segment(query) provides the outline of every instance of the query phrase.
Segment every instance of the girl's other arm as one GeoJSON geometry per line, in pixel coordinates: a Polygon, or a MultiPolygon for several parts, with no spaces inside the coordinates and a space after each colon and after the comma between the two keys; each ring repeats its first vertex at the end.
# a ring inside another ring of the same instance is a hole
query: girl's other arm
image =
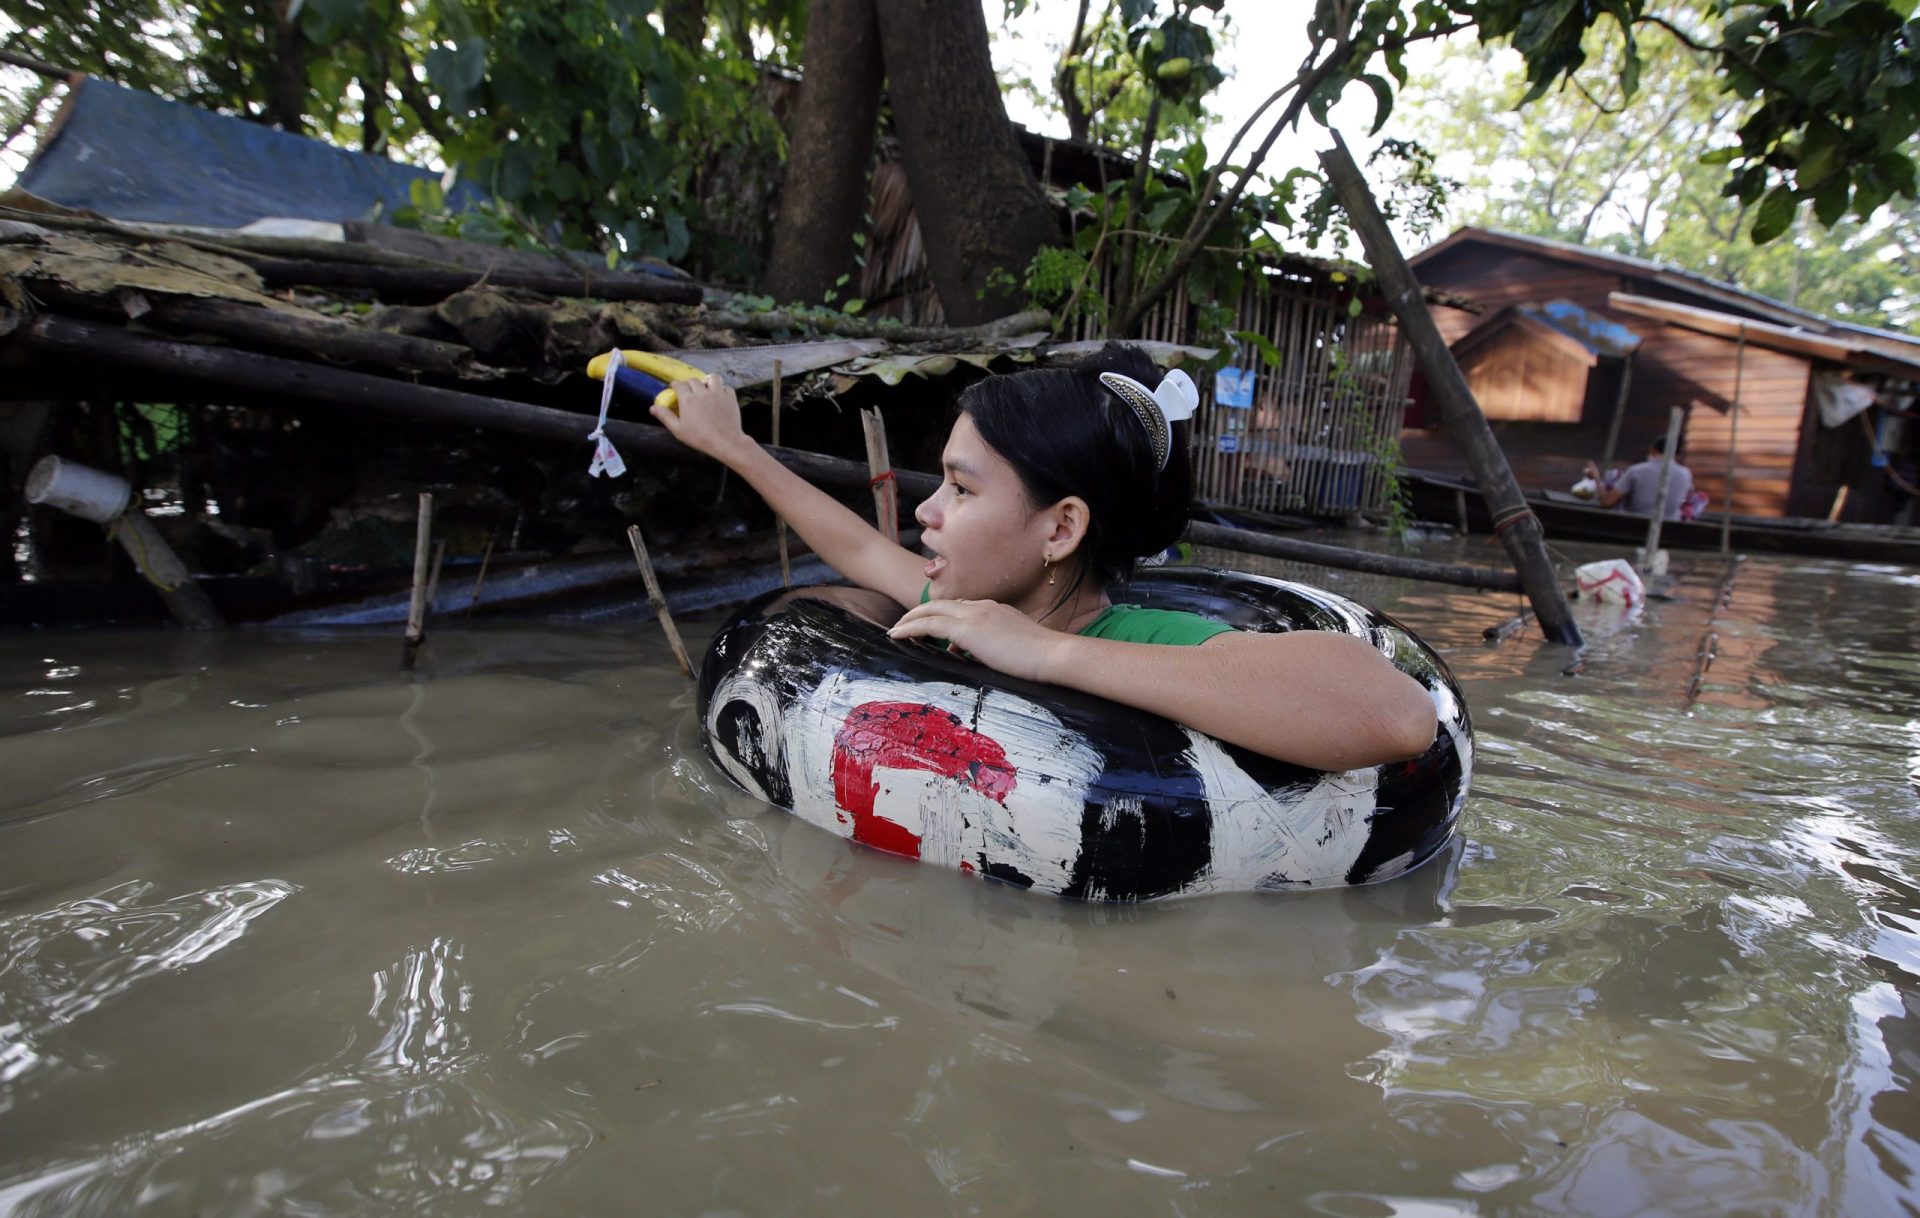
{"type": "Polygon", "coordinates": [[[892,629],[893,637],[940,637],[997,671],[1080,690],[1176,721],[1198,731],[1267,756],[1311,768],[1340,771],[1412,758],[1432,745],[1438,718],[1428,692],[1362,639],[1340,633],[1304,630],[1278,634],[1227,632],[1196,646],[1155,645],[1078,636],[1040,626],[1010,607],[987,601],[939,600],[910,609],[892,629]]]}

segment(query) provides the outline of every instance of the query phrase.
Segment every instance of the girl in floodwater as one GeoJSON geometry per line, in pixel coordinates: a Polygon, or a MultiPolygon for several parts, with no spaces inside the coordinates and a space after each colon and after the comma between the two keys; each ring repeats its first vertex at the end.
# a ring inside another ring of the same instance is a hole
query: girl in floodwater
{"type": "Polygon", "coordinates": [[[1162,373],[1138,347],[1111,343],[1072,367],[990,377],[965,390],[942,456],[943,485],[915,511],[929,559],[890,541],[857,514],[781,465],[743,432],[735,392],[716,377],[676,384],[678,412],[656,405],[651,413],[679,440],[742,476],[824,561],[854,583],[891,600],[892,637],[942,641],[998,672],[1096,694],[1277,759],[1316,769],[1340,771],[1416,757],[1433,743],[1437,718],[1426,691],[1360,638],[1332,632],[1245,633],[1196,615],[1111,603],[1107,589],[1123,587],[1139,558],[1165,550],[1187,527],[1192,485],[1187,434],[1198,391],[1183,371],[1162,373]]]}

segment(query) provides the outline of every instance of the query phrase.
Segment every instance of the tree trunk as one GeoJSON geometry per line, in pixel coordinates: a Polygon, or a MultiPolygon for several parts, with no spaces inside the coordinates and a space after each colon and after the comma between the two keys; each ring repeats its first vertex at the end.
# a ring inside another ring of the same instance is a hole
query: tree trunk
{"type": "Polygon", "coordinates": [[[1060,227],[1021,149],[1005,111],[990,56],[985,18],[980,5],[969,0],[875,0],[895,125],[902,147],[902,159],[925,243],[930,271],[949,324],[973,325],[1016,310],[1019,292],[993,272],[1019,277],[1039,247],[1061,240],[1060,227]]]}
{"type": "Polygon", "coordinates": [[[666,0],[660,7],[665,33],[668,39],[691,50],[698,51],[702,49],[707,23],[707,0],[666,0]]]}
{"type": "Polygon", "coordinates": [[[267,84],[268,120],[282,130],[296,134],[304,134],[304,114],[307,91],[306,71],[309,48],[305,36],[298,23],[295,6],[283,0],[277,0],[268,7],[269,43],[273,50],[273,59],[267,84]]]}
{"type": "Polygon", "coordinates": [[[783,302],[818,303],[852,267],[854,237],[864,213],[879,105],[883,63],[873,0],[810,0],[803,77],[792,121],[789,158],[775,225],[766,283],[768,293],[783,302]]]}

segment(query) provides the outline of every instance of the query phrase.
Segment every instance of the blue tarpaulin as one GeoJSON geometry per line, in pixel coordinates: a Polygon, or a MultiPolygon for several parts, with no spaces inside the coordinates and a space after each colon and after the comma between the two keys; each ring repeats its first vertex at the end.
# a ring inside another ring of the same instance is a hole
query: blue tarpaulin
{"type": "MultiPolygon", "coordinates": [[[[126,220],[238,228],[267,216],[339,222],[371,218],[378,204],[386,217],[407,203],[410,184],[437,174],[86,77],[71,90],[50,139],[44,140],[16,185],[22,189],[61,205],[126,220]]],[[[450,191],[449,206],[462,211],[485,196],[463,182],[450,191]]]]}

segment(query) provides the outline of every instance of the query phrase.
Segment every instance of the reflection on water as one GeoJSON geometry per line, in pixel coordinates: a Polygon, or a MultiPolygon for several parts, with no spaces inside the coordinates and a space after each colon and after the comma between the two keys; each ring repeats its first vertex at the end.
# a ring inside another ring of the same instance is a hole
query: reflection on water
{"type": "Polygon", "coordinates": [[[728,787],[699,752],[689,693],[652,629],[505,628],[437,634],[412,678],[385,635],[23,636],[0,644],[0,1067],[0,1214],[955,1212],[1030,1214],[1905,1213],[1919,1207],[1920,1064],[1920,692],[1911,571],[1758,557],[1738,569],[1731,603],[1713,615],[1724,564],[1700,555],[1673,595],[1630,614],[1579,606],[1592,641],[1576,676],[1566,652],[1526,638],[1485,646],[1480,632],[1514,613],[1513,598],[1279,566],[1387,608],[1441,647],[1470,696],[1482,747],[1462,842],[1416,875],[1364,890],[1213,897],[1141,908],[1063,904],[864,851],[764,808],[728,787]],[[1688,693],[1707,631],[1718,649],[1696,699],[1688,693]]]}

